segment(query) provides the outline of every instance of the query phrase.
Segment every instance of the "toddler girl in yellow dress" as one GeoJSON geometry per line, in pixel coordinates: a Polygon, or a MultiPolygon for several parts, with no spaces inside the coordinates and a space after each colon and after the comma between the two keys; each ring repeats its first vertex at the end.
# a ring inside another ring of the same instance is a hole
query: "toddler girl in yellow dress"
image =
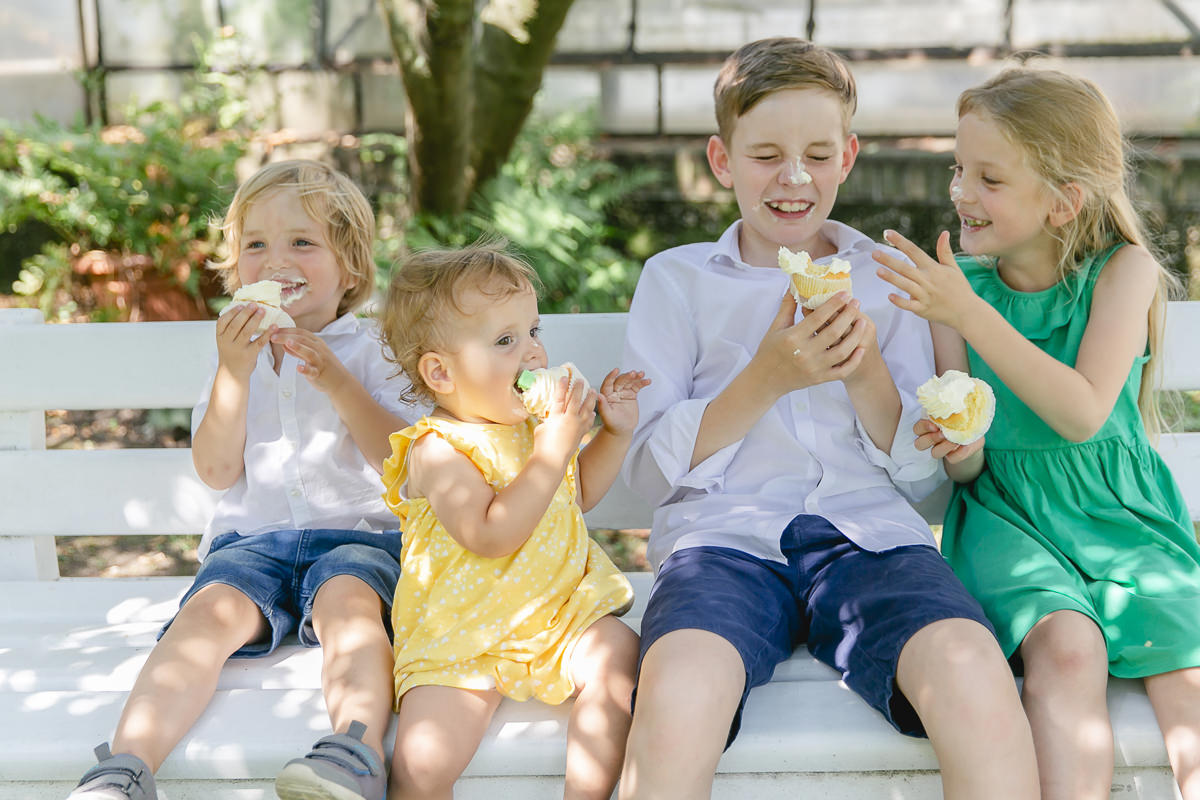
{"type": "Polygon", "coordinates": [[[383,316],[383,330],[396,362],[411,380],[416,397],[434,402],[432,414],[391,436],[392,456],[384,463],[385,500],[400,519],[404,533],[402,567],[393,619],[398,725],[391,774],[390,798],[451,797],[453,785],[472,757],[502,697],[556,704],[575,696],[568,728],[565,796],[608,798],[619,776],[630,718],[630,703],[637,652],[637,635],[615,617],[630,606],[633,589],[588,534],[581,513],[597,503],[615,479],[637,421],[637,393],[648,383],[640,372],[609,372],[597,391],[560,381],[545,420],[530,419],[513,384],[523,370],[548,366],[540,338],[534,271],[496,246],[475,246],[461,250],[425,252],[408,259],[393,276],[383,316]],[[598,411],[603,425],[586,447],[579,448],[598,411]]]}

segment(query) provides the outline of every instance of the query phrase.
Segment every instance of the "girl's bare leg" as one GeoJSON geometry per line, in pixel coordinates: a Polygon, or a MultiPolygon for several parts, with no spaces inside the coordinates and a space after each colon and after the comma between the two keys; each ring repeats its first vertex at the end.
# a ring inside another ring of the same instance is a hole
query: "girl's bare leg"
{"type": "Polygon", "coordinates": [[[419,686],[405,693],[401,701],[391,768],[388,800],[450,800],[453,796],[453,786],[471,760],[501,700],[501,695],[494,690],[476,691],[440,686],[419,686]]]}
{"type": "Polygon", "coordinates": [[[1200,668],[1192,667],[1145,678],[1146,689],[1164,737],[1169,759],[1184,800],[1200,800],[1200,668]]]}
{"type": "Polygon", "coordinates": [[[605,800],[610,797],[619,777],[630,725],[630,705],[638,653],[638,636],[627,626],[612,615],[597,620],[584,633],[573,649],[570,665],[571,677],[578,691],[569,721],[564,799],[571,800],[593,798],[605,800]]]}
{"type": "Polygon", "coordinates": [[[1043,797],[1047,800],[1108,800],[1110,793],[1114,760],[1113,736],[1107,705],[1108,655],[1103,635],[1092,619],[1078,612],[1065,610],[1050,613],[1035,624],[1020,646],[1025,666],[1023,701],[1032,728],[1037,751],[1043,797]]]}

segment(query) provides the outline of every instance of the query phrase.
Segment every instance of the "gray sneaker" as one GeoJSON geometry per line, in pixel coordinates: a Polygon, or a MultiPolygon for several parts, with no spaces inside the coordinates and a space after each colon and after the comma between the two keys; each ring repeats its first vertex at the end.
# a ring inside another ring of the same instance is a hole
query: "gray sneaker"
{"type": "Polygon", "coordinates": [[[158,800],[153,773],[143,761],[135,756],[127,754],[112,755],[109,744],[106,742],[95,748],[94,752],[99,763],[84,774],[79,783],[69,796],[67,800],[158,800]]]}
{"type": "Polygon", "coordinates": [[[367,726],[354,720],[345,734],[336,734],[320,738],[305,757],[289,761],[275,779],[275,791],[280,800],[384,800],[386,791],[386,776],[380,758],[361,741],[367,726]]]}

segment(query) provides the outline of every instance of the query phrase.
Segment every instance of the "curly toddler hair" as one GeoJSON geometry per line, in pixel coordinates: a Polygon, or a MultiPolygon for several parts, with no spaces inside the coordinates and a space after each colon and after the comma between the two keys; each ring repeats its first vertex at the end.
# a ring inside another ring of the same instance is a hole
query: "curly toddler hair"
{"type": "Polygon", "coordinates": [[[449,350],[453,345],[456,322],[464,313],[460,301],[464,292],[473,289],[498,300],[528,290],[536,291],[541,286],[537,274],[528,263],[506,250],[504,241],[480,242],[460,249],[422,251],[413,254],[399,264],[392,274],[385,304],[380,315],[381,336],[386,345],[385,354],[411,380],[412,388],[401,397],[407,402],[432,402],[435,397],[418,372],[418,364],[424,353],[449,350]]]}

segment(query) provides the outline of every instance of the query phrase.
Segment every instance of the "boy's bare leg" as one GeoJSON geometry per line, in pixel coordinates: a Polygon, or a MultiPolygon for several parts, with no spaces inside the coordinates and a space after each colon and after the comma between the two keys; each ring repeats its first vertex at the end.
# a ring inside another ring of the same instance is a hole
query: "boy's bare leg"
{"type": "Polygon", "coordinates": [[[1164,737],[1171,765],[1185,800],[1200,800],[1200,668],[1192,667],[1145,678],[1146,689],[1164,737]]]}
{"type": "Polygon", "coordinates": [[[637,696],[618,796],[623,800],[673,798],[709,798],[715,773],[745,684],[745,668],[739,652],[728,641],[710,632],[683,628],[664,635],[649,648],[642,662],[637,696]]]}
{"type": "Polygon", "coordinates": [[[362,741],[383,759],[383,740],[391,714],[394,682],[393,675],[392,647],[382,616],[384,605],[378,594],[365,582],[355,576],[339,575],[326,581],[319,587],[313,602],[313,627],[322,649],[322,688],[334,733],[345,733],[355,719],[367,725],[362,741]]]}
{"type": "Polygon", "coordinates": [[[502,697],[497,691],[475,691],[442,686],[417,686],[403,695],[399,713],[388,795],[389,800],[450,800],[453,796],[453,785],[471,761],[502,697]]]}
{"type": "Polygon", "coordinates": [[[945,799],[951,800],[1032,800],[1039,797],[1036,759],[1031,734],[1010,669],[993,635],[983,626],[967,619],[946,619],[929,624],[912,636],[900,652],[896,683],[917,712],[926,729],[940,765],[945,799]]]}
{"type": "Polygon", "coordinates": [[[1037,752],[1043,797],[1049,800],[1106,800],[1110,795],[1114,754],[1113,735],[1107,707],[1108,657],[1104,638],[1093,620],[1078,612],[1062,610],[1048,614],[1035,624],[1020,646],[1025,666],[1023,701],[1032,729],[1037,752]]]}
{"type": "Polygon", "coordinates": [[[564,799],[569,800],[592,798],[608,800],[620,774],[630,723],[630,705],[638,653],[638,637],[630,628],[613,616],[605,616],[589,626],[575,646],[571,655],[570,674],[578,691],[571,714],[568,730],[564,799]]]}
{"type": "Polygon", "coordinates": [[[151,652],[139,674],[123,709],[111,746],[113,754],[127,753],[138,757],[155,773],[180,740],[195,723],[213,697],[221,668],[230,655],[245,644],[262,638],[268,632],[267,623],[258,607],[242,592],[226,584],[208,584],[186,602],[151,652]]]}

